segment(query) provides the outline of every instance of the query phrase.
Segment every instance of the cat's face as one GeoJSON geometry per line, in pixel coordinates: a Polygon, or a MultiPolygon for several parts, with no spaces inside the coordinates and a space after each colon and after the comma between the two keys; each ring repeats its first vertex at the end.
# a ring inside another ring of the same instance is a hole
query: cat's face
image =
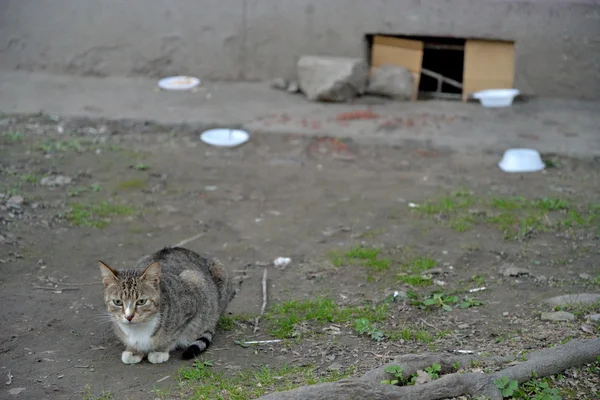
{"type": "Polygon", "coordinates": [[[131,271],[133,270],[120,271],[114,270],[100,260],[99,264],[102,275],[104,287],[104,300],[107,310],[116,322],[127,324],[134,324],[148,321],[158,313],[160,300],[160,292],[159,285],[161,268],[159,263],[152,264],[143,271],[131,271]]]}

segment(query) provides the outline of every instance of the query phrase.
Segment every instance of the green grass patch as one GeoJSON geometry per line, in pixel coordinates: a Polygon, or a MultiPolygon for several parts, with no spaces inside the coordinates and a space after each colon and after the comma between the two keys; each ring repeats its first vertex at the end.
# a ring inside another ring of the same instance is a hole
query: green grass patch
{"type": "Polygon", "coordinates": [[[413,209],[414,213],[425,215],[434,216],[436,220],[456,231],[461,232],[467,231],[473,228],[478,224],[490,224],[503,233],[506,239],[523,239],[533,232],[589,227],[598,226],[598,232],[600,236],[600,205],[595,204],[584,207],[576,206],[566,199],[545,197],[534,199],[529,199],[522,197],[495,197],[488,199],[477,197],[466,190],[443,196],[436,200],[426,202],[419,207],[413,209]]]}
{"type": "Polygon", "coordinates": [[[12,144],[21,142],[25,139],[25,135],[23,133],[19,132],[4,132],[0,137],[3,143],[12,144]]]}
{"type": "Polygon", "coordinates": [[[90,204],[72,203],[70,209],[66,215],[66,219],[70,222],[75,225],[84,227],[103,228],[109,224],[111,217],[122,216],[129,216],[134,214],[135,210],[133,207],[114,204],[105,201],[97,204],[90,204]]]}
{"type": "MultiPolygon", "coordinates": [[[[245,370],[229,375],[213,370],[212,363],[198,360],[194,366],[181,369],[178,374],[178,379],[181,383],[181,398],[197,400],[243,400],[254,399],[268,393],[289,390],[301,386],[336,381],[347,377],[353,372],[352,368],[346,372],[332,371],[320,375],[310,366],[293,366],[285,365],[279,368],[271,368],[264,366],[255,369],[245,370]]],[[[153,393],[161,398],[168,399],[175,397],[170,393],[166,393],[156,389],[153,393]]]]}
{"type": "Polygon", "coordinates": [[[249,321],[255,317],[249,314],[239,314],[237,315],[225,315],[221,317],[217,325],[218,329],[225,331],[230,331],[234,330],[236,321],[244,322],[249,321]]]}
{"type": "Polygon", "coordinates": [[[272,336],[282,339],[302,336],[303,331],[299,328],[301,324],[305,324],[311,327],[319,327],[328,323],[349,324],[355,320],[361,318],[366,318],[372,322],[381,322],[387,320],[388,304],[357,306],[339,306],[332,299],[321,297],[316,299],[304,300],[292,300],[274,305],[270,311],[265,315],[269,332],[272,336]]]}
{"type": "Polygon", "coordinates": [[[339,267],[346,265],[359,265],[368,268],[371,272],[375,272],[389,270],[391,266],[391,259],[379,257],[380,251],[379,249],[364,247],[354,247],[345,253],[331,252],[329,255],[331,261],[334,266],[339,267]]]}
{"type": "Polygon", "coordinates": [[[73,139],[71,140],[47,140],[38,146],[38,150],[39,150],[45,153],[59,153],[63,152],[72,151],[82,152],[87,150],[87,147],[83,143],[83,142],[77,139],[73,139]]]}
{"type": "Polygon", "coordinates": [[[403,340],[407,342],[414,341],[420,342],[428,344],[432,343],[436,339],[430,333],[425,330],[421,329],[416,330],[409,327],[405,328],[399,329],[393,331],[389,331],[385,333],[389,340],[394,341],[403,340]]]}
{"type": "Polygon", "coordinates": [[[420,275],[398,275],[398,281],[405,283],[411,286],[420,287],[428,286],[432,285],[432,278],[428,276],[420,275]]]}

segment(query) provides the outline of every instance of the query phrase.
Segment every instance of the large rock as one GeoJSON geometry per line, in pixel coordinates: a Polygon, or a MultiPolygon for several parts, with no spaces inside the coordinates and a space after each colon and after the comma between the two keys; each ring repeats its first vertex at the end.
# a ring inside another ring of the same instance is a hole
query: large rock
{"type": "Polygon", "coordinates": [[[600,294],[594,294],[585,293],[581,294],[572,294],[559,296],[544,300],[546,303],[553,306],[582,305],[590,305],[600,301],[600,294]]]}
{"type": "Polygon", "coordinates": [[[300,88],[306,95],[309,100],[316,101],[320,101],[343,102],[353,98],[365,92],[368,79],[368,67],[366,62],[361,59],[338,57],[312,56],[302,56],[297,63],[297,70],[300,88]]]}
{"type": "Polygon", "coordinates": [[[384,65],[372,71],[369,81],[367,92],[369,94],[378,95],[392,98],[398,100],[408,100],[412,97],[414,77],[412,73],[407,69],[403,67],[391,65],[384,65]]]}

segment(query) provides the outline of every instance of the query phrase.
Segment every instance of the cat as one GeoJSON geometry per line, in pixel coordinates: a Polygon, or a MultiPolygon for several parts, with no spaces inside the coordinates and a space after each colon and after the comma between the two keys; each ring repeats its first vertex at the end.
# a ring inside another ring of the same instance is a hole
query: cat
{"type": "Polygon", "coordinates": [[[230,276],[227,271],[218,260],[205,258],[190,250],[178,247],[167,247],[155,253],[141,258],[134,269],[115,270],[99,260],[104,288],[104,301],[115,331],[118,337],[125,346],[121,359],[124,364],[135,364],[141,362],[146,355],[149,362],[156,364],[167,362],[170,352],[178,348],[186,348],[182,354],[182,359],[191,359],[206,350],[212,342],[217,324],[236,292],[230,276]]]}

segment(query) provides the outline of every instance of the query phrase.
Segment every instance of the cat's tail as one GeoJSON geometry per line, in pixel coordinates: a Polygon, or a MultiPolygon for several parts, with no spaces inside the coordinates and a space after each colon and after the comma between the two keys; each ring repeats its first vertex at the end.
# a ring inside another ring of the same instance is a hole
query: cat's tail
{"type": "Polygon", "coordinates": [[[213,339],[214,334],[210,331],[206,331],[196,340],[190,345],[187,348],[182,354],[182,358],[187,360],[195,357],[207,350],[211,344],[213,339]]]}

